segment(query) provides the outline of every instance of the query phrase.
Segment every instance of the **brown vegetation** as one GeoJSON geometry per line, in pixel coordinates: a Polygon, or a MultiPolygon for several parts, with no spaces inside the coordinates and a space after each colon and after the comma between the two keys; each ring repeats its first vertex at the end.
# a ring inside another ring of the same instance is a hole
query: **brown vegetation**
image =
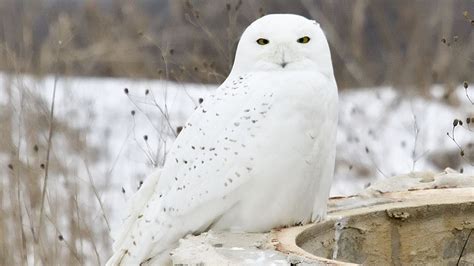
{"type": "Polygon", "coordinates": [[[65,48],[60,69],[61,73],[72,75],[117,76],[156,78],[169,78],[177,80],[211,83],[221,82],[227,74],[232,64],[234,50],[241,32],[251,21],[267,13],[295,13],[314,18],[321,23],[326,32],[332,48],[337,80],[342,88],[388,84],[394,84],[402,87],[425,88],[434,83],[459,84],[460,80],[472,79],[472,71],[474,52],[472,29],[474,25],[474,11],[470,0],[442,1],[408,1],[370,1],[236,1],[225,2],[203,1],[125,1],[99,1],[95,0],[73,1],[3,0],[0,4],[1,27],[0,32],[0,69],[10,71],[14,69],[41,74],[51,72],[54,65],[55,43],[61,42],[65,48]],[[10,65],[14,57],[16,65],[10,65]]]}
{"type": "MultiPolygon", "coordinates": [[[[53,111],[54,97],[48,102],[19,76],[4,79],[2,90],[6,97],[0,104],[0,164],[0,265],[28,265],[39,263],[43,265],[55,265],[104,264],[104,251],[110,251],[109,224],[98,191],[105,192],[108,188],[109,179],[107,175],[97,176],[98,172],[92,173],[88,170],[105,156],[103,149],[91,145],[87,138],[90,129],[88,125],[79,125],[67,118],[75,116],[74,111],[62,114],[59,118],[53,111]]],[[[78,110],[83,103],[71,103],[71,110],[78,110]]]]}

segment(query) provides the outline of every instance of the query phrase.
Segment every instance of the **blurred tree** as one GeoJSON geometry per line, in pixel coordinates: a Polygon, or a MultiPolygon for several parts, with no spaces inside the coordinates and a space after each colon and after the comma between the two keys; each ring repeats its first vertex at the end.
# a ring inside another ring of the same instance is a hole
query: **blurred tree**
{"type": "Polygon", "coordinates": [[[465,41],[473,38],[472,23],[465,23],[461,15],[465,11],[473,12],[472,0],[437,1],[423,0],[414,2],[409,0],[313,1],[250,1],[232,0],[228,2],[201,1],[145,0],[130,1],[88,0],[78,1],[40,0],[3,0],[0,4],[0,44],[0,70],[28,72],[42,74],[51,72],[53,48],[51,44],[59,40],[55,31],[59,24],[69,23],[71,37],[70,50],[62,57],[64,74],[79,75],[166,78],[182,81],[220,83],[230,70],[236,45],[240,34],[250,22],[267,13],[295,13],[314,18],[322,24],[332,47],[335,71],[339,85],[343,88],[391,84],[401,88],[419,88],[423,94],[432,83],[443,83],[454,85],[459,79],[473,79],[469,70],[474,63],[466,58],[474,58],[474,47],[465,41]],[[457,51],[452,53],[447,48],[457,51]]]}

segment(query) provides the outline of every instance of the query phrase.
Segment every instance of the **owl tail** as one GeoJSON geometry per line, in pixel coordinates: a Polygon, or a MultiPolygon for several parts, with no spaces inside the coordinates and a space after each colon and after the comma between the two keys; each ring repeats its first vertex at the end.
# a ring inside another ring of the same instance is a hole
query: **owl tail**
{"type": "Polygon", "coordinates": [[[133,228],[137,220],[136,218],[143,210],[153,194],[154,194],[157,184],[161,175],[161,169],[157,169],[156,171],[146,178],[140,189],[138,190],[128,202],[127,212],[127,216],[119,230],[112,237],[114,240],[113,248],[114,254],[109,260],[106,265],[125,265],[123,261],[125,253],[124,249],[121,248],[127,242],[128,236],[133,228]]]}
{"type": "Polygon", "coordinates": [[[149,259],[143,261],[124,252],[115,252],[113,256],[109,260],[106,264],[106,266],[120,266],[137,265],[144,266],[151,265],[168,266],[172,266],[172,260],[169,254],[170,250],[166,250],[158,255],[156,255],[149,259]]]}

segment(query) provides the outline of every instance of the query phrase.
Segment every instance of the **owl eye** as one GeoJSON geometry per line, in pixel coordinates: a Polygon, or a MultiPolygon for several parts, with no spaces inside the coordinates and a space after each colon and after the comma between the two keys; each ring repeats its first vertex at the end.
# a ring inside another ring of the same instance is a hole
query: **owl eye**
{"type": "Polygon", "coordinates": [[[269,43],[269,40],[262,38],[258,38],[256,42],[260,45],[265,45],[269,43]]]}
{"type": "Polygon", "coordinates": [[[307,36],[305,36],[300,38],[296,41],[299,43],[305,44],[309,42],[310,40],[311,39],[307,36]]]}

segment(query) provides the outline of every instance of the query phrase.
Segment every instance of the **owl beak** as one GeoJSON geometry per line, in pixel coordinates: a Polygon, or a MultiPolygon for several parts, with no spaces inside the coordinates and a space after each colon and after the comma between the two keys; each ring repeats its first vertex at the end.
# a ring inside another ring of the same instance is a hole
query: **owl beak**
{"type": "Polygon", "coordinates": [[[285,68],[288,64],[289,63],[286,59],[285,57],[285,53],[286,47],[285,47],[282,45],[278,47],[278,52],[280,55],[281,60],[278,64],[283,68],[285,68]]]}

